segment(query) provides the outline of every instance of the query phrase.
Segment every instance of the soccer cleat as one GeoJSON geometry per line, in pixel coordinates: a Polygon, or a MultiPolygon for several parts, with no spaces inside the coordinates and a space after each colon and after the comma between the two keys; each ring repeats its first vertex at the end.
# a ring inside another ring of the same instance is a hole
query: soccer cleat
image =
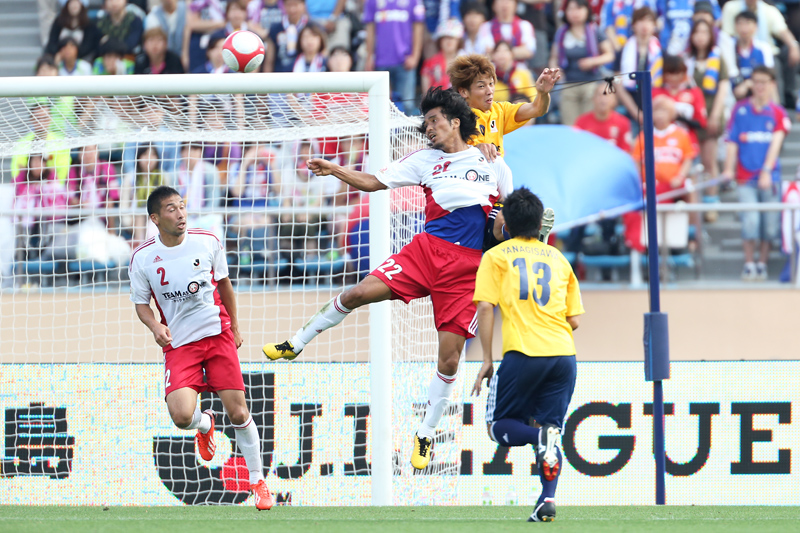
{"type": "Polygon", "coordinates": [[[757,268],[754,262],[748,262],[744,264],[741,276],[742,281],[753,281],[757,279],[757,268]]]}
{"type": "Polygon", "coordinates": [[[289,361],[294,360],[302,350],[295,353],[293,344],[288,340],[279,344],[266,344],[261,350],[268,359],[273,360],[285,359],[289,361]]]}
{"type": "Polygon", "coordinates": [[[555,504],[550,498],[546,498],[542,503],[538,505],[527,521],[530,522],[550,522],[554,521],[556,514],[556,509],[555,504]]]}
{"type": "Polygon", "coordinates": [[[206,461],[211,461],[214,456],[216,447],[214,434],[215,426],[214,412],[210,409],[203,411],[211,417],[211,426],[208,432],[205,434],[198,430],[196,434],[195,441],[197,449],[201,457],[206,461]]]}
{"type": "Polygon", "coordinates": [[[555,221],[555,214],[553,208],[545,208],[543,214],[540,231],[539,232],[539,241],[546,244],[550,233],[552,231],[555,221]]]}
{"type": "Polygon", "coordinates": [[[412,454],[411,463],[414,468],[418,470],[423,470],[429,463],[430,459],[432,442],[430,438],[421,438],[415,434],[414,441],[415,441],[414,450],[412,454]]]}
{"type": "Polygon", "coordinates": [[[544,476],[547,481],[552,481],[557,477],[560,467],[559,461],[556,452],[556,447],[560,430],[555,426],[547,424],[541,427],[539,448],[537,456],[537,462],[544,476]]]}
{"type": "Polygon", "coordinates": [[[255,502],[255,507],[259,510],[270,510],[274,504],[274,499],[265,482],[262,478],[258,483],[250,485],[251,492],[254,496],[255,502]]]}

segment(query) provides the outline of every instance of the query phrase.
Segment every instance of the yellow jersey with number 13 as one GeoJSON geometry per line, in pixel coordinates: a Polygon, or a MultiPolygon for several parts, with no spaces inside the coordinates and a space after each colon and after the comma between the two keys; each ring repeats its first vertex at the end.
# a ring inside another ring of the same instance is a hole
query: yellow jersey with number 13
{"type": "Polygon", "coordinates": [[[499,155],[504,156],[503,141],[503,136],[525,125],[529,121],[518,122],[514,119],[518,110],[524,103],[513,104],[509,102],[493,102],[491,108],[485,112],[475,108],[473,110],[477,117],[478,135],[470,139],[469,144],[474,145],[482,143],[489,143],[494,144],[497,148],[499,155]]]}
{"type": "Polygon", "coordinates": [[[554,356],[570,356],[576,353],[571,327],[565,317],[584,314],[578,282],[569,263],[558,249],[533,239],[513,238],[495,246],[483,255],[477,274],[474,302],[483,301],[500,306],[502,318],[503,352],[517,351],[531,357],[554,356]]]}

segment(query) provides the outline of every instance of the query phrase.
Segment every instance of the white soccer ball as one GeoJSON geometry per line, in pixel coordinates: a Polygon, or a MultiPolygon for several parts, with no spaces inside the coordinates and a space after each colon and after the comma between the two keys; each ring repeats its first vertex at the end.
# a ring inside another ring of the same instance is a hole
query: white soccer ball
{"type": "Polygon", "coordinates": [[[265,54],[264,44],[260,37],[251,31],[244,30],[231,33],[226,39],[224,43],[222,53],[225,64],[234,72],[240,72],[249,73],[257,70],[263,62],[265,54]]]}

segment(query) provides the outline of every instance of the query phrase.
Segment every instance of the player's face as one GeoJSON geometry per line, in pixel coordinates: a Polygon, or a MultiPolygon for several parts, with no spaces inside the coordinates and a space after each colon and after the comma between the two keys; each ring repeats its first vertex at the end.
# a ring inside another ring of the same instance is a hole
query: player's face
{"type": "Polygon", "coordinates": [[[495,87],[495,80],[489,77],[476,79],[468,90],[462,89],[459,90],[460,94],[464,97],[472,108],[479,109],[483,111],[487,111],[491,108],[495,87]]]}
{"type": "Polygon", "coordinates": [[[446,147],[451,144],[455,137],[459,136],[459,129],[460,121],[457,119],[449,120],[442,114],[441,109],[437,107],[427,112],[424,118],[425,132],[434,149],[442,150],[446,147]]]}
{"type": "Polygon", "coordinates": [[[186,207],[182,198],[178,195],[175,195],[162,201],[161,207],[158,215],[152,215],[151,217],[154,223],[158,228],[160,232],[176,237],[183,235],[186,231],[187,214],[186,207]]]}

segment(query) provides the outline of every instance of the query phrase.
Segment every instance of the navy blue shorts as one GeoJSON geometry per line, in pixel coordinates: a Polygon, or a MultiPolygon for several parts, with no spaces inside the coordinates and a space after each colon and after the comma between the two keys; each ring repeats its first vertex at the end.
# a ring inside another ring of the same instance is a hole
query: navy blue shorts
{"type": "Polygon", "coordinates": [[[564,423],[567,409],[574,391],[577,370],[575,356],[531,357],[515,351],[506,352],[502,362],[490,383],[486,414],[486,422],[490,423],[503,419],[515,419],[527,424],[531,417],[541,425],[550,424],[561,428],[564,423]]]}

